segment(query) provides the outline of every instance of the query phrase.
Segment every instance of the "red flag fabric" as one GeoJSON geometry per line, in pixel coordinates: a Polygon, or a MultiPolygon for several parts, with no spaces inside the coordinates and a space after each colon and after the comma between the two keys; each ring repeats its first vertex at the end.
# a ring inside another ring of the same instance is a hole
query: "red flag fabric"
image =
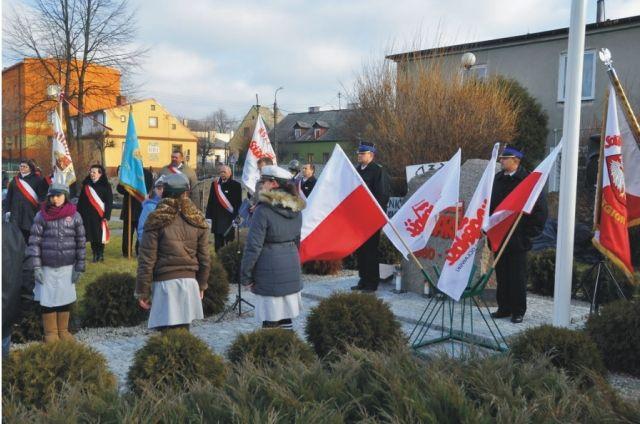
{"type": "Polygon", "coordinates": [[[629,279],[633,279],[633,267],[631,263],[631,258],[628,228],[627,196],[625,186],[624,162],[622,152],[622,143],[635,141],[631,138],[622,140],[618,118],[616,94],[612,87],[610,91],[604,141],[603,139],[599,187],[600,185],[599,196],[596,200],[595,231],[593,242],[594,246],[626,274],[629,279]]]}
{"type": "Polygon", "coordinates": [[[497,252],[511,227],[515,222],[520,212],[530,214],[547,180],[553,165],[558,155],[562,148],[563,140],[560,142],[544,160],[495,208],[493,214],[489,217],[489,222],[485,229],[492,251],[497,252]]]}
{"type": "Polygon", "coordinates": [[[332,154],[307,201],[307,206],[303,211],[300,251],[300,259],[302,263],[312,260],[328,260],[341,259],[352,253],[387,222],[387,217],[341,148],[337,143],[332,154]]]}

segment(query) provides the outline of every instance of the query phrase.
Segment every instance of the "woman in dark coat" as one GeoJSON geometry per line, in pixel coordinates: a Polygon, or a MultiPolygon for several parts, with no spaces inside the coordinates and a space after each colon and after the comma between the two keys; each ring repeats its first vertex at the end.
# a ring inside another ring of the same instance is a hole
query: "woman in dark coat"
{"type": "Polygon", "coordinates": [[[36,169],[35,165],[32,161],[22,160],[19,165],[19,172],[11,181],[8,188],[6,201],[8,210],[8,220],[18,226],[21,231],[26,242],[29,237],[29,233],[35,216],[39,209],[39,203],[43,198],[47,191],[43,189],[42,182],[42,178],[36,174],[36,169]]]}
{"type": "Polygon", "coordinates": [[[301,294],[301,269],[298,249],[299,247],[302,222],[301,212],[306,203],[300,198],[287,170],[272,165],[263,167],[261,176],[262,190],[257,194],[258,202],[252,218],[241,264],[241,283],[250,287],[257,296],[255,304],[255,317],[265,327],[278,327],[292,329],[292,318],[298,316],[302,307],[301,294]]]}
{"type": "Polygon", "coordinates": [[[107,178],[105,170],[101,165],[95,164],[90,167],[89,175],[84,179],[82,189],[78,202],[78,211],[82,217],[85,229],[86,236],[86,240],[90,242],[93,255],[93,262],[104,261],[104,251],[105,245],[109,240],[109,235],[108,222],[110,218],[112,209],[113,197],[112,188],[107,178]]]}

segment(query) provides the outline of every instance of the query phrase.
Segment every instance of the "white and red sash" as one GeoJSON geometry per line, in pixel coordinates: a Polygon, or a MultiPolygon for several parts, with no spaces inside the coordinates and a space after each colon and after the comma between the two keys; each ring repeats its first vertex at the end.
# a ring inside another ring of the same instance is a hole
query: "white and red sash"
{"type": "Polygon", "coordinates": [[[172,166],[174,165],[168,165],[168,170],[174,174],[183,174],[183,172],[177,167],[172,166]]]}
{"type": "Polygon", "coordinates": [[[110,239],[110,231],[108,226],[108,222],[105,217],[105,207],[104,203],[95,190],[89,185],[85,185],[85,193],[91,204],[98,214],[100,218],[102,218],[101,224],[102,234],[102,238],[101,240],[102,244],[107,244],[110,239]]]}
{"type": "Polygon", "coordinates": [[[306,201],[307,200],[307,196],[304,194],[302,186],[303,180],[301,177],[298,181],[298,191],[299,195],[302,199],[306,201]]]}
{"type": "Polygon", "coordinates": [[[232,213],[234,212],[234,208],[226,196],[223,191],[220,183],[220,179],[213,181],[214,190],[216,197],[218,201],[228,212],[232,213]]]}
{"type": "Polygon", "coordinates": [[[36,208],[37,208],[39,204],[35,190],[32,188],[26,180],[20,178],[16,174],[15,179],[16,185],[24,197],[36,208]]]}

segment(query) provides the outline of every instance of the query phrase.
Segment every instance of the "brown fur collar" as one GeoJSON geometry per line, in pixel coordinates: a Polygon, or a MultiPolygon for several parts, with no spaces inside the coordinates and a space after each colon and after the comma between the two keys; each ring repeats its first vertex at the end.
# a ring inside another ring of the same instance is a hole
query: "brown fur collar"
{"type": "Polygon", "coordinates": [[[298,196],[295,196],[281,190],[272,190],[270,191],[261,191],[259,194],[259,201],[263,203],[267,203],[273,206],[279,206],[296,212],[301,211],[305,208],[306,202],[298,196]]]}
{"type": "Polygon", "coordinates": [[[145,224],[145,229],[155,229],[165,227],[173,222],[179,212],[185,221],[191,225],[200,228],[207,228],[207,224],[204,216],[196,207],[191,200],[187,198],[183,199],[178,199],[166,198],[161,200],[156,209],[149,216],[145,224]]]}

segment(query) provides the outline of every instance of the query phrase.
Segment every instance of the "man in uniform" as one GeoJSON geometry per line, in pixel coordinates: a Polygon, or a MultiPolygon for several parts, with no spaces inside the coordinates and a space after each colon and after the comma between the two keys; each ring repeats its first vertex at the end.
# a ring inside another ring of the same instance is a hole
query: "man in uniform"
{"type": "Polygon", "coordinates": [[[160,170],[159,176],[168,176],[174,174],[183,174],[188,179],[190,186],[189,188],[190,192],[190,198],[198,208],[199,204],[195,196],[194,189],[197,183],[197,178],[195,173],[184,161],[183,155],[181,151],[174,151],[171,155],[171,163],[167,165],[160,170]]]}
{"type": "Polygon", "coordinates": [[[315,165],[311,163],[306,163],[302,168],[301,172],[301,176],[298,181],[298,190],[301,197],[305,200],[311,193],[316,183],[315,172],[315,165]]]}
{"type": "Polygon", "coordinates": [[[218,168],[219,177],[212,182],[205,217],[212,220],[211,232],[214,234],[214,244],[216,252],[227,243],[234,240],[234,231],[229,229],[235,219],[238,215],[242,199],[242,189],[241,184],[231,178],[231,170],[229,166],[221,165],[218,168]]]}
{"type": "MultiPolygon", "coordinates": [[[[359,144],[357,155],[358,165],[356,169],[379,204],[385,212],[390,194],[390,185],[388,175],[381,165],[374,162],[376,149],[373,143],[363,141],[359,144]]],[[[352,290],[360,290],[366,292],[376,292],[380,278],[379,270],[378,251],[378,247],[380,239],[380,231],[377,231],[356,250],[359,278],[359,283],[355,286],[351,287],[352,290]]]]}
{"type": "MultiPolygon", "coordinates": [[[[498,310],[492,313],[491,317],[498,318],[510,317],[513,324],[522,322],[526,311],[527,253],[532,247],[531,239],[542,233],[547,216],[547,208],[545,196],[542,192],[530,215],[524,214],[520,220],[509,241],[502,256],[496,266],[497,292],[498,310]]],[[[524,154],[514,147],[507,146],[499,158],[503,170],[495,175],[490,208],[491,212],[530,174],[519,164],[524,154]]]]}

